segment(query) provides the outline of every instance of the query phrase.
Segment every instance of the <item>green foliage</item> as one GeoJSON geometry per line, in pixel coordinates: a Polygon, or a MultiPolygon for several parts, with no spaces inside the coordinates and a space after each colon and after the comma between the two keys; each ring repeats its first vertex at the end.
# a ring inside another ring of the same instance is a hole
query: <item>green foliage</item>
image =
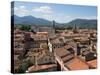
{"type": "Polygon", "coordinates": [[[21,65],[19,67],[18,71],[16,72],[21,73],[25,73],[28,68],[29,67],[33,65],[33,64],[28,61],[24,60],[26,61],[23,61],[21,65]]]}
{"type": "Polygon", "coordinates": [[[26,71],[28,67],[28,63],[26,62],[24,62],[19,66],[18,73],[25,73],[25,71],[26,71]]]}
{"type": "Polygon", "coordinates": [[[31,28],[31,26],[29,25],[21,25],[20,29],[25,31],[29,31],[31,28]]]}
{"type": "Polygon", "coordinates": [[[73,28],[72,26],[68,26],[67,29],[69,30],[73,28]]]}

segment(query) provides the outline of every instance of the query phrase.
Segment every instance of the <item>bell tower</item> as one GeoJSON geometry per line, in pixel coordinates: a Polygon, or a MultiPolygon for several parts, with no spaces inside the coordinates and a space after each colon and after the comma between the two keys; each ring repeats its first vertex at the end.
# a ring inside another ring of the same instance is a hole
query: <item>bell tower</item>
{"type": "Polygon", "coordinates": [[[54,19],[52,23],[54,31],[55,33],[55,23],[54,19]]]}
{"type": "Polygon", "coordinates": [[[73,33],[78,33],[78,26],[77,28],[76,23],[73,28],[73,33]]]}

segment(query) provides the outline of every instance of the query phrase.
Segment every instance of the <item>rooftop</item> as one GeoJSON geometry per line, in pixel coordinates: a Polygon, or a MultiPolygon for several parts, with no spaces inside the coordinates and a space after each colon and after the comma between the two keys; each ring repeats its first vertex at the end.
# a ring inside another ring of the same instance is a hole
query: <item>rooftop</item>
{"type": "Polygon", "coordinates": [[[63,48],[56,48],[55,51],[57,54],[57,55],[61,57],[61,56],[69,54],[70,52],[63,48]]]}
{"type": "Polygon", "coordinates": [[[28,68],[28,72],[37,71],[44,70],[50,68],[58,66],[55,64],[49,64],[47,65],[43,65],[33,66],[28,68]]]}
{"type": "Polygon", "coordinates": [[[48,32],[37,32],[37,35],[48,35],[48,32]]]}
{"type": "Polygon", "coordinates": [[[92,67],[97,68],[97,59],[93,60],[86,62],[92,67]]]}
{"type": "Polygon", "coordinates": [[[47,35],[44,35],[44,32],[43,34],[39,33],[37,34],[32,34],[31,37],[35,39],[33,40],[47,40],[47,35]]]}
{"type": "Polygon", "coordinates": [[[64,65],[66,66],[71,70],[82,70],[89,69],[89,66],[78,58],[76,58],[72,59],[69,63],[67,63],[64,65]]]}

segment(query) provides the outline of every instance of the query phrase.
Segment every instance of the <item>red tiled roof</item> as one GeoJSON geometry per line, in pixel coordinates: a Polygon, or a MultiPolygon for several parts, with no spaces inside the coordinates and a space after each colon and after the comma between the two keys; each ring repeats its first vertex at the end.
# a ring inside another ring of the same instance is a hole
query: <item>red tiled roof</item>
{"type": "Polygon", "coordinates": [[[86,62],[92,67],[95,67],[96,69],[97,65],[97,59],[94,60],[86,62]]]}
{"type": "Polygon", "coordinates": [[[80,60],[81,59],[75,58],[73,59],[67,64],[64,65],[66,66],[71,70],[80,70],[89,69],[89,66],[85,63],[80,60]]]}
{"type": "Polygon", "coordinates": [[[48,65],[44,65],[38,66],[40,65],[29,67],[28,70],[29,72],[42,70],[46,69],[57,66],[56,64],[50,64],[48,65]]]}
{"type": "Polygon", "coordinates": [[[57,55],[61,57],[61,56],[69,54],[71,52],[68,51],[64,48],[56,48],[55,51],[57,54],[57,55]]]}

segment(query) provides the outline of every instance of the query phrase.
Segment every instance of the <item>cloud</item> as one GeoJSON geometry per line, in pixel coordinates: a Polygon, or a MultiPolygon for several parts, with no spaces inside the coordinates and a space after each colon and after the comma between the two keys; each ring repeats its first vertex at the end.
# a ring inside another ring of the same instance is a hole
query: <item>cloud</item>
{"type": "Polygon", "coordinates": [[[85,16],[83,17],[79,17],[77,18],[86,19],[97,19],[97,17],[95,16],[87,16],[89,17],[85,16]]]}
{"type": "Polygon", "coordinates": [[[48,14],[53,13],[52,8],[48,6],[39,6],[41,7],[33,8],[33,9],[34,12],[43,13],[47,14],[46,13],[48,14]]]}
{"type": "Polygon", "coordinates": [[[21,9],[27,8],[24,6],[20,6],[21,9]]]}
{"type": "Polygon", "coordinates": [[[78,19],[96,19],[96,16],[87,16],[89,17],[85,16],[73,16],[65,14],[61,14],[57,13],[59,14],[46,14],[38,15],[35,17],[42,18],[52,21],[53,20],[54,20],[59,23],[67,23],[73,20],[78,19]]]}
{"type": "Polygon", "coordinates": [[[16,7],[14,7],[15,12],[17,10],[19,9],[16,7]]]}
{"type": "Polygon", "coordinates": [[[53,21],[54,20],[59,23],[66,23],[72,20],[72,16],[61,14],[40,14],[42,15],[38,14],[40,15],[34,15],[34,14],[32,15],[38,18],[41,18],[46,19],[50,21],[53,21]]]}
{"type": "Polygon", "coordinates": [[[14,7],[14,14],[20,16],[20,17],[29,15],[29,13],[30,11],[25,8],[27,7],[23,6],[18,6],[20,7],[14,7]]]}
{"type": "Polygon", "coordinates": [[[81,19],[97,19],[97,17],[95,16],[75,16],[69,15],[66,13],[61,13],[54,11],[50,6],[46,6],[34,7],[33,9],[29,9],[25,7],[27,6],[17,6],[19,7],[14,7],[14,14],[21,17],[24,16],[26,16],[30,15],[35,17],[40,18],[46,19],[51,21],[54,20],[59,23],[66,23],[78,18],[81,19]]]}
{"type": "Polygon", "coordinates": [[[66,23],[72,20],[72,16],[67,15],[63,14],[58,14],[60,13],[56,14],[57,13],[53,14],[45,14],[40,17],[51,21],[54,20],[59,23],[66,23]]]}

